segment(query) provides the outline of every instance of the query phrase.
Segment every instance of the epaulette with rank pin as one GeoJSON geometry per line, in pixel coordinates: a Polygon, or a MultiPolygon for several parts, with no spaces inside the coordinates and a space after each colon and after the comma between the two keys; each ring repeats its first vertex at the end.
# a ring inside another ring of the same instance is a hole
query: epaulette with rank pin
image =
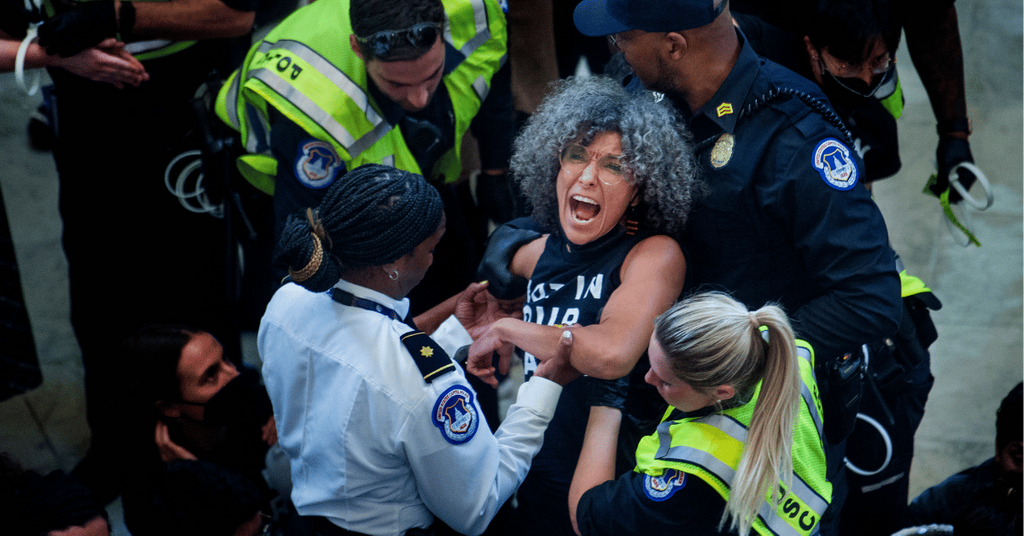
{"type": "Polygon", "coordinates": [[[455,370],[455,366],[445,351],[428,335],[420,331],[413,331],[402,336],[401,341],[409,351],[421,372],[425,381],[430,383],[437,378],[455,370]]]}

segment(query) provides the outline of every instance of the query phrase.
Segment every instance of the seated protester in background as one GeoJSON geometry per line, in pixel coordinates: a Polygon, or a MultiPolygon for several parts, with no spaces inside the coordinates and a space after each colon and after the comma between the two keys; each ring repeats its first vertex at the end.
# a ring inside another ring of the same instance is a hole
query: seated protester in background
{"type": "Polygon", "coordinates": [[[482,171],[476,193],[482,214],[502,223],[513,217],[514,201],[506,171],[514,131],[505,17],[497,0],[446,2],[439,0],[331,0],[314,2],[290,15],[251,49],[241,69],[234,74],[218,96],[218,114],[229,126],[240,131],[247,154],[239,160],[244,175],[273,197],[275,236],[279,236],[289,215],[320,203],[330,185],[346,172],[365,163],[384,164],[425,176],[443,196],[449,227],[439,247],[439,260],[413,294],[414,315],[463,290],[473,279],[487,229],[480,225],[467,188],[454,187],[462,172],[462,140],[470,131],[479,142],[482,171]]]}
{"type": "Polygon", "coordinates": [[[1002,401],[996,415],[996,427],[995,456],[976,466],[965,470],[926,490],[912,501],[909,508],[908,525],[941,524],[952,525],[956,535],[976,535],[1003,536],[1020,535],[1024,529],[1022,487],[1024,436],[1022,432],[1023,383],[1018,383],[1002,401]]]}
{"type": "Polygon", "coordinates": [[[752,15],[734,13],[734,18],[757,53],[788,68],[818,84],[853,135],[855,146],[865,164],[865,184],[889,177],[900,169],[896,121],[902,112],[903,98],[896,69],[896,53],[901,35],[899,19],[890,4],[896,0],[821,0],[811,7],[806,35],[793,34],[779,29],[752,15]]]}
{"type": "Polygon", "coordinates": [[[583,449],[576,468],[569,497],[569,509],[577,535],[723,534],[796,535],[818,534],[820,518],[832,498],[832,484],[827,480],[820,402],[813,369],[814,355],[802,341],[794,345],[794,333],[783,310],[770,304],[753,311],[724,293],[711,292],[690,296],[656,319],[649,349],[651,367],[646,378],[670,406],[656,432],[642,439],[636,451],[637,464],[633,471],[615,477],[615,439],[622,416],[620,408],[594,405],[591,411],[583,449]]]}
{"type": "Polygon", "coordinates": [[[0,455],[0,516],[4,521],[2,533],[14,536],[108,536],[110,532],[107,514],[103,507],[94,497],[91,491],[71,476],[58,469],[44,476],[23,468],[6,453],[0,455]]]}
{"type": "Polygon", "coordinates": [[[156,478],[152,492],[144,506],[149,512],[147,524],[132,529],[132,536],[258,536],[264,525],[264,518],[260,510],[262,503],[261,494],[251,481],[215,463],[198,460],[178,460],[168,464],[156,478]]]}
{"type": "Polygon", "coordinates": [[[261,475],[267,450],[278,440],[270,403],[257,371],[250,369],[239,370],[228,360],[220,343],[209,333],[182,325],[154,325],[145,327],[124,342],[124,364],[131,382],[123,407],[126,413],[123,421],[126,439],[122,453],[131,468],[124,496],[125,516],[129,529],[144,521],[145,508],[136,508],[138,501],[148,493],[153,477],[161,471],[165,463],[182,459],[211,461],[222,465],[244,476],[260,489],[266,500],[272,496],[261,475]]]}
{"type": "Polygon", "coordinates": [[[281,260],[290,267],[290,280],[275,293],[261,322],[257,343],[283,449],[290,458],[293,484],[291,497],[298,513],[310,520],[319,535],[364,533],[372,535],[432,534],[435,518],[461,534],[480,535],[525,477],[565,384],[580,375],[569,365],[565,342],[539,365],[532,380],[523,385],[497,432],[493,434],[465,374],[449,356],[472,341],[471,336],[500,317],[496,302],[484,292],[488,285],[474,283],[455,297],[412,319],[408,294],[423,279],[447,225],[441,195],[420,175],[377,164],[364,164],[335,180],[319,206],[289,218],[280,243],[281,260]]]}
{"type": "Polygon", "coordinates": [[[47,1],[0,0],[0,29],[16,39],[25,36],[30,22],[45,19],[38,28],[38,44],[45,49],[52,79],[56,138],[53,155],[59,178],[59,206],[63,227],[62,242],[68,265],[71,322],[80,347],[85,375],[86,411],[91,433],[90,451],[73,473],[96,493],[101,502],[109,502],[120,492],[121,476],[130,473],[119,465],[120,423],[117,396],[127,382],[115,357],[123,340],[142,325],[186,317],[218,334],[228,347],[238,347],[235,314],[229,299],[225,254],[233,249],[227,242],[225,220],[218,217],[220,180],[168,186],[163,178],[174,158],[203,147],[192,102],[199,88],[214,76],[223,76],[236,65],[246,51],[258,0],[177,0],[132,2],[127,0],[47,1]],[[89,69],[67,68],[81,54],[94,55],[109,54],[101,60],[124,59],[127,78],[120,81],[89,69]],[[96,284],[109,276],[108,268],[95,260],[122,256],[129,243],[133,262],[148,269],[122,271],[117,285],[96,284]],[[140,292],[154,281],[160,281],[160,292],[140,292]],[[123,42],[135,61],[122,54],[114,39],[123,42]],[[111,192],[129,198],[131,202],[113,202],[111,192]],[[191,203],[208,198],[201,210],[191,203]]]}

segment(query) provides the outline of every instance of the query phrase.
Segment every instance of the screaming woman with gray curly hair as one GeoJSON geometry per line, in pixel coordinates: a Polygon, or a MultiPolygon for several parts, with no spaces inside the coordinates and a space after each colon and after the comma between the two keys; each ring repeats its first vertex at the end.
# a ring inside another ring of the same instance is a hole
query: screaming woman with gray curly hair
{"type": "MultiPolygon", "coordinates": [[[[624,446],[647,432],[642,423],[656,423],[660,416],[656,393],[642,381],[649,366],[645,354],[655,318],[669,308],[682,291],[686,266],[680,246],[670,235],[682,231],[696,186],[695,166],[687,138],[670,110],[648,98],[629,96],[621,85],[607,78],[593,77],[563,80],[535,113],[516,141],[511,169],[533,209],[532,220],[551,233],[543,234],[525,229],[530,224],[516,220],[494,232],[481,271],[491,282],[490,291],[501,292],[499,281],[511,274],[528,280],[522,320],[507,318],[495,321],[470,347],[468,370],[496,386],[491,352],[498,351],[501,371],[506,372],[513,346],[522,350],[527,380],[540,362],[555,354],[564,325],[574,332],[570,363],[586,377],[567,385],[541,448],[518,495],[517,533],[573,534],[566,506],[573,467],[580,451],[590,404],[624,406],[628,417],[622,452],[632,452],[634,445],[624,446]]],[[[523,294],[506,290],[499,299],[523,294]]]]}

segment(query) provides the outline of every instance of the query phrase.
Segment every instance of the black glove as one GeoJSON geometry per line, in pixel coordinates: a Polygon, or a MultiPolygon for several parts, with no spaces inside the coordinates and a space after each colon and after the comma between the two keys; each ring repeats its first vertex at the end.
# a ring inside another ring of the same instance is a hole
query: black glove
{"type": "Polygon", "coordinates": [[[489,280],[488,291],[497,299],[514,299],[524,295],[526,291],[526,279],[512,274],[509,270],[509,265],[516,251],[524,245],[542,236],[541,229],[532,219],[526,217],[513,220],[499,227],[493,232],[488,240],[482,260],[478,268],[476,277],[478,281],[489,280]]]}
{"type": "Polygon", "coordinates": [[[42,21],[45,17],[38,11],[25,9],[24,4],[21,0],[0,0],[0,30],[13,38],[22,39],[26,37],[30,23],[42,21]]]}
{"type": "Polygon", "coordinates": [[[98,44],[106,38],[116,36],[118,30],[113,0],[99,0],[78,4],[72,9],[60,13],[42,24],[39,29],[39,45],[46,49],[47,54],[70,57],[98,44]]]}
{"type": "Polygon", "coordinates": [[[584,382],[584,398],[588,406],[602,406],[615,408],[624,411],[624,408],[629,386],[629,375],[613,380],[603,380],[587,376],[578,381],[584,382]]]}
{"type": "Polygon", "coordinates": [[[479,207],[482,213],[499,225],[509,221],[520,215],[519,210],[519,200],[516,187],[508,172],[497,175],[488,174],[481,172],[477,178],[477,187],[476,191],[479,207]]]}
{"type": "MultiPolygon", "coordinates": [[[[965,139],[955,137],[941,136],[936,153],[938,166],[938,171],[936,183],[930,187],[933,193],[940,196],[949,186],[949,172],[957,165],[963,162],[974,162],[970,149],[969,142],[965,139]]],[[[958,172],[960,184],[968,191],[976,180],[975,175],[962,167],[958,172]]],[[[954,188],[950,192],[949,199],[950,203],[959,202],[963,198],[954,188]]]]}

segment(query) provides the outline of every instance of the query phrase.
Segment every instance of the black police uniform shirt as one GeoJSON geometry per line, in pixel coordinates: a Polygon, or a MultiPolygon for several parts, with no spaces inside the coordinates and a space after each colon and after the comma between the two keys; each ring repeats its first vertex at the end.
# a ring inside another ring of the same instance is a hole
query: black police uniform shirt
{"type": "MultiPolygon", "coordinates": [[[[657,485],[659,479],[643,473],[631,471],[584,492],[577,506],[577,524],[583,536],[634,534],[664,535],[684,533],[689,536],[735,534],[727,529],[718,531],[720,517],[726,506],[725,500],[710,484],[694,474],[680,473],[670,482],[660,481],[661,493],[651,493],[652,484],[657,485]]],[[[687,414],[695,417],[710,413],[710,407],[687,414]]],[[[673,418],[680,418],[685,415],[676,409],[673,418]]]]}
{"type": "Polygon", "coordinates": [[[697,145],[695,153],[708,193],[696,201],[683,236],[693,272],[687,287],[725,290],[752,309],[773,301],[781,304],[794,322],[797,334],[814,346],[818,363],[894,333],[901,315],[900,284],[882,215],[862,184],[862,165],[837,126],[826,120],[827,107],[818,112],[798,97],[784,94],[768,99],[769,92],[787,87],[822,102],[827,102],[816,85],[784,68],[758,56],[738,30],[742,49],[732,70],[711,100],[694,115],[683,102],[676,106],[687,119],[697,145]]]}

